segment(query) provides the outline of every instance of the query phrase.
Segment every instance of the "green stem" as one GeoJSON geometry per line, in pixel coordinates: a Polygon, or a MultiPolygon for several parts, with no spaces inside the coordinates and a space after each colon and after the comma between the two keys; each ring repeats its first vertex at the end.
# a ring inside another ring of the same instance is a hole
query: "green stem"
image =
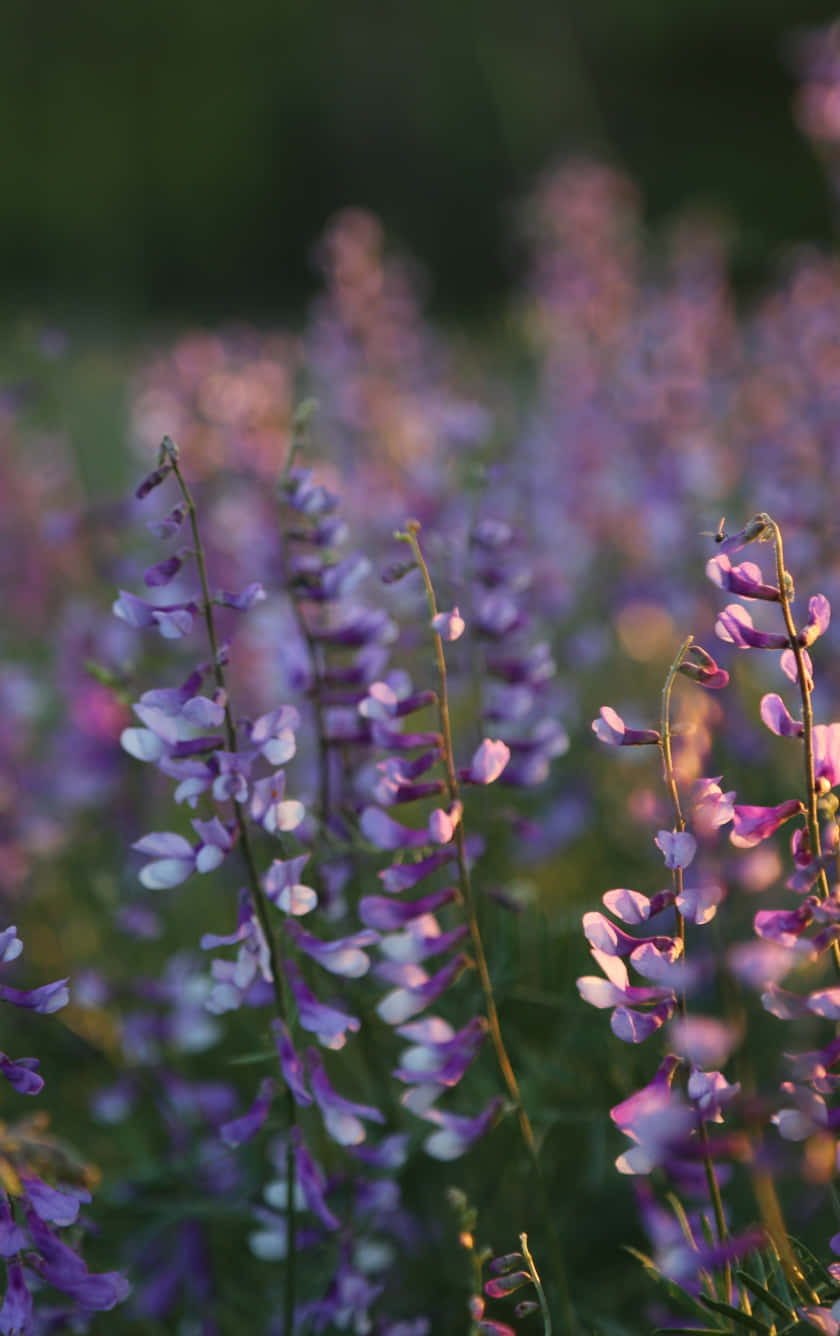
{"type": "MultiPolygon", "coordinates": [[[[780,596],[780,603],[791,648],[796,663],[801,705],[801,720],[803,729],[805,782],[807,797],[807,817],[812,860],[818,859],[822,853],[819,822],[818,801],[814,770],[814,726],[811,693],[812,688],[805,664],[804,650],[799,643],[791,608],[790,583],[785,567],[782,535],[778,524],[769,516],[764,516],[768,527],[772,530],[775,553],[777,580],[780,596]]],[[[818,880],[823,898],[827,899],[830,893],[826,871],[821,867],[818,880]]]]}
{"type": "MultiPolygon", "coordinates": [[[[237,800],[232,799],[239,844],[246,870],[250,900],[268,951],[277,1016],[284,1022],[293,1010],[287,988],[285,974],[273,931],[266,898],[261,885],[243,807],[237,800]]],[[[214,678],[219,691],[224,694],[225,732],[229,752],[237,751],[236,732],[227,692],[223,667],[220,658],[204,552],[194,501],[175,457],[172,464],[189,516],[202,595],[204,621],[210,648],[214,678]]],[[[287,1237],[286,1282],[284,1297],[284,1330],[293,1336],[296,1292],[295,1217],[295,1158],[291,1136],[287,1148],[287,1200],[286,1215],[287,1237]]],[[[290,1089],[284,1079],[289,1127],[293,1129],[297,1120],[296,1104],[290,1089]]]]}
{"type": "Polygon", "coordinates": [[[531,1276],[537,1295],[543,1320],[544,1336],[552,1336],[552,1322],[541,1280],[528,1245],[528,1235],[524,1232],[519,1235],[520,1244],[528,1271],[531,1276]]]}
{"type": "MultiPolygon", "coordinates": [[[[469,873],[463,819],[456,826],[455,839],[460,889],[485,1005],[485,1015],[498,1066],[510,1098],[516,1110],[522,1140],[528,1153],[544,1209],[545,1219],[555,1245],[557,1280],[561,1292],[569,1332],[577,1330],[566,1279],[561,1247],[542,1175],[534,1133],[505,1044],[479,923],[476,902],[469,873]]],[[[433,635],[438,677],[438,705],[443,745],[443,758],[448,796],[451,804],[460,803],[459,789],[455,764],[448,696],[447,670],[441,635],[435,631],[433,635]]],[[[412,520],[407,523],[404,538],[410,545],[423,579],[431,619],[438,615],[435,592],[428,567],[418,541],[419,522],[412,520]]]]}
{"type": "MultiPolygon", "coordinates": [[[[676,829],[684,833],[686,826],[681,805],[678,783],[672,755],[670,709],[673,686],[681,665],[693,642],[693,636],[689,636],[682,643],[670,667],[663,687],[660,726],[664,779],[673,803],[676,829]]],[[[719,1243],[723,1246],[728,1236],[722,1199],[709,1148],[708,1132],[701,1115],[699,1125],[706,1179],[719,1243]]],[[[676,896],[680,898],[684,889],[684,873],[680,866],[671,871],[676,896]]],[[[724,1269],[724,1290],[727,1303],[731,1292],[731,1265],[726,1261],[724,1269]]],[[[678,935],[685,954],[685,917],[677,910],[678,935]]],[[[679,1009],[682,1016],[686,1016],[686,999],[683,991],[679,999],[679,1009]]]]}

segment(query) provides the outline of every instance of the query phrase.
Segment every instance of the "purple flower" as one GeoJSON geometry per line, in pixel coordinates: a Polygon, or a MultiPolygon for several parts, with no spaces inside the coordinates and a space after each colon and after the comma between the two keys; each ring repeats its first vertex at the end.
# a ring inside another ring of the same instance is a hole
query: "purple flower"
{"type": "Polygon", "coordinates": [[[816,725],[813,730],[814,772],[819,792],[823,794],[840,784],[840,722],[828,725],[816,725]]]}
{"type": "Polygon", "coordinates": [[[435,1042],[426,1040],[423,1022],[401,1026],[398,1031],[404,1037],[418,1040],[401,1054],[400,1065],[394,1072],[395,1077],[407,1084],[431,1083],[448,1087],[457,1084],[476,1055],[487,1031],[487,1023],[483,1017],[476,1017],[459,1031],[435,1042]]]}
{"type": "MultiPolygon", "coordinates": [[[[780,665],[782,670],[792,683],[797,684],[799,680],[798,668],[795,655],[792,650],[786,649],[780,657],[780,665]]],[[[807,650],[802,650],[803,665],[805,670],[806,682],[809,691],[813,689],[813,665],[807,650]]]]}
{"type": "Polygon", "coordinates": [[[287,1024],[280,1018],[275,1018],[271,1024],[284,1078],[297,1104],[301,1106],[306,1106],[312,1104],[312,1097],[306,1088],[304,1066],[294,1048],[287,1024]]]}
{"type": "Polygon", "coordinates": [[[451,612],[440,612],[432,619],[431,626],[445,641],[454,641],[460,638],[465,629],[465,623],[456,605],[451,612]]]}
{"type": "Polygon", "coordinates": [[[345,1099],[334,1090],[327,1076],[318,1050],[308,1048],[307,1055],[312,1093],[324,1120],[325,1129],[331,1138],[339,1144],[345,1146],[357,1144],[364,1140],[366,1134],[361,1119],[382,1123],[386,1121],[380,1110],[345,1099]]]}
{"type": "Polygon", "coordinates": [[[705,776],[694,781],[691,795],[693,820],[700,834],[707,836],[733,819],[734,809],[733,800],[736,792],[732,791],[724,793],[720,787],[721,776],[711,778],[705,776]]]}
{"type": "Polygon", "coordinates": [[[771,731],[778,736],[791,737],[801,737],[803,733],[803,724],[793,719],[778,694],[768,693],[762,699],[760,705],[760,715],[762,720],[771,731]]]}
{"type": "Polygon", "coordinates": [[[457,801],[452,803],[448,809],[434,809],[431,813],[428,820],[428,835],[432,843],[439,844],[447,844],[453,839],[455,831],[462,817],[463,809],[461,802],[457,801]]]}
{"type": "Polygon", "coordinates": [[[267,714],[259,717],[249,729],[249,740],[272,766],[282,766],[295,755],[296,748],[295,731],[300,727],[300,717],[297,710],[290,706],[282,706],[267,714]]]}
{"type": "Polygon", "coordinates": [[[231,1147],[236,1147],[253,1138],[264,1124],[269,1112],[275,1090],[275,1080],[268,1076],[261,1081],[256,1099],[250,1108],[244,1115],[221,1126],[220,1135],[225,1144],[231,1147]]]}
{"type": "Polygon", "coordinates": [[[113,613],[136,629],[158,628],[164,638],[172,639],[184,636],[192,629],[193,617],[197,610],[195,602],[184,602],[168,605],[154,605],[125,591],[121,591],[113,606],[113,613]]]}
{"type": "Polygon", "coordinates": [[[669,1034],[670,1046],[675,1053],[695,1066],[705,1068],[723,1065],[741,1038],[741,1034],[737,1026],[711,1017],[693,1015],[676,1018],[671,1024],[669,1034]]]}
{"type": "Polygon", "coordinates": [[[151,588],[164,586],[170,583],[183,564],[183,558],[176,554],[147,569],[144,575],[144,583],[151,588]]]}
{"type": "Polygon", "coordinates": [[[478,784],[489,784],[495,781],[504,770],[510,758],[510,748],[502,741],[485,738],[477,749],[473,756],[469,770],[469,778],[471,782],[478,784]]]}
{"type": "Polygon", "coordinates": [[[610,956],[628,956],[642,944],[649,942],[655,946],[673,948],[675,939],[664,935],[648,938],[638,938],[619,929],[598,911],[588,911],[582,918],[584,933],[592,949],[610,956]]]}
{"type": "Polygon", "coordinates": [[[660,734],[654,730],[634,730],[626,727],[623,720],[613,708],[607,706],[600,709],[600,718],[592,722],[592,729],[600,741],[611,745],[624,746],[651,745],[660,743],[660,734]]]}
{"type": "Polygon", "coordinates": [[[425,1140],[423,1147],[427,1154],[436,1159],[447,1162],[459,1158],[493,1125],[500,1113],[503,1103],[502,1097],[495,1097],[474,1117],[463,1116],[433,1108],[428,1109],[423,1115],[424,1119],[437,1125],[438,1130],[425,1140]]]}
{"type": "Polygon", "coordinates": [[[663,854],[666,867],[673,870],[687,868],[692,861],[696,852],[696,840],[688,831],[674,831],[660,830],[654,842],[663,854]]]}
{"type": "Polygon", "coordinates": [[[196,868],[196,850],[183,836],[170,832],[154,832],[136,841],[132,846],[137,852],[152,856],[153,860],[140,871],[139,878],[142,884],[149,889],[167,889],[183,883],[196,868]]]}
{"type": "Polygon", "coordinates": [[[288,860],[275,859],[261,881],[266,894],[270,900],[286,913],[296,917],[305,915],[315,908],[318,902],[317,892],[299,881],[304,866],[311,856],[307,853],[288,860]]]}
{"type": "Polygon", "coordinates": [[[229,799],[238,803],[243,803],[248,799],[250,771],[258,753],[254,751],[241,752],[237,753],[219,750],[215,754],[215,761],[219,772],[213,783],[213,796],[219,802],[229,799]]]}
{"type": "Polygon", "coordinates": [[[198,872],[205,873],[218,867],[233,846],[235,827],[228,829],[217,816],[208,821],[193,819],[191,823],[201,842],[195,851],[195,867],[198,872]]]}
{"type": "Polygon", "coordinates": [[[393,895],[413,887],[427,876],[451,860],[455,851],[450,848],[440,848],[417,862],[394,864],[378,874],[383,883],[383,888],[393,895]]]}
{"type": "Polygon", "coordinates": [[[22,1264],[10,1254],[7,1264],[7,1287],[0,1314],[0,1332],[5,1336],[22,1336],[32,1330],[33,1300],[25,1281],[22,1264]]]}
{"type": "Polygon", "coordinates": [[[130,1290],[129,1282],[118,1272],[90,1274],[81,1258],[54,1236],[46,1224],[45,1225],[30,1208],[26,1213],[31,1238],[39,1256],[33,1260],[33,1265],[43,1279],[75,1300],[83,1310],[108,1311],[126,1298],[130,1290]]]}
{"type": "MultiPolygon", "coordinates": [[[[295,1182],[303,1196],[306,1208],[315,1214],[327,1229],[334,1230],[340,1228],[340,1222],[327,1205],[326,1198],[328,1183],[323,1171],[310,1154],[303,1139],[303,1133],[299,1126],[290,1128],[289,1137],[293,1150],[295,1170],[295,1182]]],[[[268,1205],[278,1211],[285,1211],[288,1199],[288,1181],[283,1177],[268,1183],[264,1191],[264,1197],[268,1205]]],[[[280,1143],[273,1148],[273,1160],[285,1168],[285,1147],[280,1143]]]]}
{"type": "Polygon", "coordinates": [[[718,665],[714,658],[704,649],[696,644],[691,646],[688,654],[696,657],[700,662],[694,662],[688,657],[684,658],[680,665],[678,671],[707,689],[722,689],[728,685],[729,679],[729,673],[718,665]]]}
{"type": "Polygon", "coordinates": [[[771,835],[786,821],[803,812],[803,805],[797,800],[791,799],[775,807],[766,807],[734,805],[733,828],[730,836],[732,844],[741,848],[753,847],[771,835]]]}
{"type": "Polygon", "coordinates": [[[402,902],[379,896],[362,897],[359,903],[359,914],[362,921],[367,927],[383,931],[392,931],[401,929],[410,921],[426,914],[432,913],[443,905],[457,899],[460,892],[455,888],[450,886],[414,901],[402,902]]]}
{"type": "Polygon", "coordinates": [[[290,959],[285,965],[285,972],[298,1009],[299,1020],[303,1029],[315,1033],[319,1041],[324,1047],[337,1050],[345,1046],[347,1031],[358,1032],[361,1024],[358,1018],[347,1013],[335,1006],[321,1003],[304,982],[298,968],[290,959]]]}
{"type": "Polygon", "coordinates": [[[830,623],[831,612],[830,603],[824,595],[819,594],[812,597],[809,601],[809,615],[807,624],[799,633],[797,638],[800,645],[807,649],[826,631],[830,623]]]}
{"type": "MultiPolygon", "coordinates": [[[[385,995],[376,1006],[377,1013],[386,1023],[394,1025],[402,1023],[423,1010],[440,996],[459,976],[467,965],[466,957],[459,954],[430,977],[418,966],[400,967],[400,978],[407,981],[385,995]]],[[[387,961],[378,967],[378,972],[384,977],[391,973],[387,961]]]]}
{"type": "Polygon", "coordinates": [[[672,1091],[670,1083],[677,1059],[667,1057],[651,1083],[611,1109],[611,1117],[620,1130],[633,1141],[634,1145],[622,1154],[615,1163],[620,1173],[647,1175],[656,1167],[665,1163],[671,1158],[675,1149],[689,1137],[694,1130],[695,1118],[694,1112],[679,1092],[672,1091]]]}
{"type": "Polygon", "coordinates": [[[285,774],[281,769],[272,776],[253,782],[250,809],[251,818],[270,834],[278,834],[296,829],[304,819],[305,811],[303,804],[296,800],[285,800],[285,774]]]}
{"type": "Polygon", "coordinates": [[[390,850],[421,848],[430,843],[430,837],[426,829],[411,829],[405,827],[388,816],[379,807],[369,806],[363,810],[360,819],[360,829],[365,838],[381,849],[390,850]]]}
{"type": "Polygon", "coordinates": [[[213,601],[219,605],[226,606],[242,611],[247,611],[260,602],[265,600],[267,596],[264,588],[260,583],[256,582],[249,585],[238,594],[222,590],[216,592],[213,601]]]}
{"type": "Polygon", "coordinates": [[[286,920],[285,925],[286,930],[300,950],[308,955],[329,972],[348,978],[357,978],[367,973],[370,963],[363,948],[371,946],[378,941],[378,934],[368,928],[347,937],[325,942],[305,931],[295,920],[286,920]]]}
{"type": "Polygon", "coordinates": [[[780,602],[780,593],[778,587],[763,583],[761,570],[755,563],[747,562],[733,566],[725,552],[708,560],[706,567],[706,573],[709,579],[721,589],[741,597],[780,602]]]}
{"type": "Polygon", "coordinates": [[[741,648],[784,649],[789,646],[789,640],[786,634],[761,632],[754,627],[750,613],[739,604],[729,604],[718,616],[715,626],[716,633],[721,640],[741,648]]]}

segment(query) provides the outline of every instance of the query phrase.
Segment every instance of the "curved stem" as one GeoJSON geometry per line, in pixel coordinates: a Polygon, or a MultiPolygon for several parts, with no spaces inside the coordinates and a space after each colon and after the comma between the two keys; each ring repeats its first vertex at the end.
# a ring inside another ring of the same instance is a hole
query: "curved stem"
{"type": "MultiPolygon", "coordinates": [[[[268,952],[276,1011],[282,1021],[292,1013],[284,971],[272,927],[266,899],[260,882],[249,831],[242,804],[232,799],[239,844],[246,870],[250,900],[268,952]]],[[[229,751],[235,752],[237,748],[235,727],[227,693],[223,666],[220,657],[208,580],[204,550],[200,535],[195,504],[177,460],[173,458],[173,467],[189,516],[202,595],[204,621],[211,653],[212,668],[217,688],[224,694],[225,732],[229,751]]],[[[295,1249],[295,1159],[293,1143],[290,1136],[287,1149],[287,1206],[286,1210],[287,1248],[286,1283],[284,1297],[284,1330],[293,1336],[296,1282],[295,1249]]],[[[297,1111],[293,1094],[284,1080],[288,1120],[290,1129],[297,1123],[297,1111]]]]}
{"type": "MultiPolygon", "coordinates": [[[[461,819],[456,826],[455,839],[460,889],[484,1000],[485,1013],[497,1063],[510,1098],[516,1109],[521,1136],[529,1156],[542,1202],[546,1222],[553,1239],[556,1258],[557,1283],[560,1289],[569,1333],[577,1329],[567,1285],[562,1252],[541,1170],[535,1136],[505,1044],[479,923],[476,902],[472,888],[466,851],[464,824],[461,819]]],[[[435,631],[433,635],[438,677],[438,702],[447,790],[450,803],[461,802],[455,765],[448,697],[447,669],[441,636],[435,631]]],[[[412,520],[407,523],[404,538],[410,545],[423,579],[430,615],[433,619],[439,611],[429,570],[418,541],[419,522],[412,520]]]]}
{"type": "Polygon", "coordinates": [[[520,1244],[527,1268],[535,1287],[543,1321],[544,1336],[552,1336],[552,1322],[541,1280],[528,1245],[528,1235],[523,1231],[519,1236],[520,1244]]]}
{"type": "MultiPolygon", "coordinates": [[[[680,800],[679,789],[671,748],[670,704],[674,682],[685,657],[693,642],[693,636],[688,636],[679,648],[667,674],[662,693],[660,729],[664,779],[673,803],[676,830],[683,832],[686,828],[680,800]]],[[[728,1236],[722,1199],[709,1146],[708,1130],[700,1114],[698,1122],[707,1185],[715,1220],[715,1225],[719,1243],[723,1246],[728,1236]]],[[[684,874],[681,866],[672,870],[673,885],[678,898],[684,889],[684,874]]],[[[728,1302],[731,1292],[731,1264],[727,1261],[724,1268],[725,1297],[728,1302]]],[[[685,953],[685,917],[677,910],[678,935],[685,953]]],[[[681,1016],[686,1016],[685,992],[678,998],[681,1016]]]]}
{"type": "MultiPolygon", "coordinates": [[[[804,651],[799,642],[791,608],[791,598],[789,592],[789,577],[785,569],[782,534],[778,525],[771,517],[765,516],[767,523],[772,531],[775,554],[777,579],[780,597],[780,603],[791,648],[796,663],[801,705],[801,719],[803,730],[805,781],[807,797],[807,817],[812,860],[818,859],[822,853],[818,808],[818,799],[814,770],[814,727],[811,694],[812,687],[805,664],[804,651]]],[[[826,871],[821,866],[818,878],[823,899],[827,899],[830,893],[826,871]]]]}

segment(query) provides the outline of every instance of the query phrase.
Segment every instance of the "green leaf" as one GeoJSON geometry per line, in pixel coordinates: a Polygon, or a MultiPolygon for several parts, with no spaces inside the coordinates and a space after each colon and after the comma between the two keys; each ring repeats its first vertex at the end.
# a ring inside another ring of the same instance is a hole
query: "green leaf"
{"type": "Polygon", "coordinates": [[[800,1261],[807,1266],[809,1273],[808,1278],[813,1284],[813,1278],[817,1277],[820,1283],[825,1284],[835,1292],[838,1287],[838,1283],[820,1260],[810,1251],[806,1245],[796,1238],[789,1236],[791,1244],[800,1261]]]}
{"type": "Polygon", "coordinates": [[[744,1270],[736,1270],[735,1275],[750,1291],[753,1295],[779,1316],[789,1321],[796,1318],[795,1311],[767,1289],[744,1270]]]}
{"type": "Polygon", "coordinates": [[[632,1255],[641,1262],[646,1271],[655,1281],[659,1283],[672,1299],[690,1312],[704,1319],[708,1319],[708,1312],[696,1298],[682,1289],[679,1285],[665,1277],[650,1257],[634,1247],[626,1245],[623,1250],[632,1255]]]}
{"type": "Polygon", "coordinates": [[[263,1050],[238,1055],[227,1059],[227,1065],[235,1066],[242,1065],[252,1065],[272,1060],[276,1061],[277,1055],[276,1050],[263,1050]]]}
{"type": "Polygon", "coordinates": [[[761,1336],[773,1336],[773,1329],[770,1325],[751,1315],[746,1314],[726,1303],[700,1295],[699,1299],[701,1304],[715,1312],[727,1317],[734,1325],[743,1330],[757,1333],[761,1336]]]}

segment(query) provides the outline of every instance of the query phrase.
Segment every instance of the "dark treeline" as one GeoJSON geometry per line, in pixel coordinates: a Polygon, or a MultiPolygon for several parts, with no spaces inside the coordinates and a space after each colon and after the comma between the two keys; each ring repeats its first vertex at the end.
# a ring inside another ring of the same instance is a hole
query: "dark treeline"
{"type": "Polygon", "coordinates": [[[794,25],[825,23],[835,10],[827,0],[684,0],[672,6],[657,0],[426,0],[421,4],[398,0],[233,0],[154,0],[114,5],[98,0],[39,0],[5,7],[0,72],[6,103],[0,123],[4,186],[0,208],[0,276],[5,303],[78,304],[142,314],[267,317],[298,307],[313,285],[312,245],[329,213],[346,204],[363,204],[381,213],[390,232],[417,254],[435,277],[434,303],[442,311],[479,314],[492,308],[515,269],[510,207],[543,164],[560,153],[582,148],[609,154],[639,179],[654,219],[692,201],[727,207],[738,229],[741,270],[748,279],[783,241],[829,236],[830,211],[820,173],[792,124],[782,36],[794,25]]]}

